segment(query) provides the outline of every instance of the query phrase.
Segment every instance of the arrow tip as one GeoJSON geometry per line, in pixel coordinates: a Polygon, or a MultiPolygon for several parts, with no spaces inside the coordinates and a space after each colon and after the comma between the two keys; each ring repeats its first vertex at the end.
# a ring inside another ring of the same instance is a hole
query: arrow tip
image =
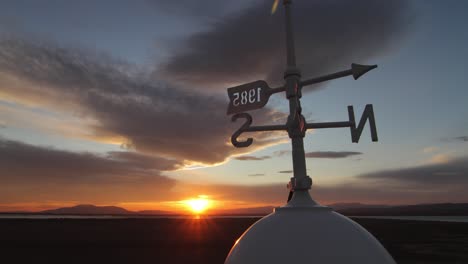
{"type": "Polygon", "coordinates": [[[377,65],[362,65],[354,63],[352,63],[351,68],[352,74],[355,80],[356,80],[363,75],[369,71],[373,69],[377,68],[377,65]]]}

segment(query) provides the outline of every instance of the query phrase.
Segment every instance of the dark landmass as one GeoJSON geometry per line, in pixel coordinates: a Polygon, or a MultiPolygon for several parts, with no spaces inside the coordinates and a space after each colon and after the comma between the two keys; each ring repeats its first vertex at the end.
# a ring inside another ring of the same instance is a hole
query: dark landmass
{"type": "MultiPolygon", "coordinates": [[[[2,263],[173,263],[202,263],[207,264],[223,262],[233,244],[248,227],[259,218],[177,219],[162,218],[160,219],[0,219],[0,250],[2,263]]],[[[433,222],[372,219],[353,219],[372,233],[387,249],[399,264],[412,263],[468,263],[468,223],[433,222]]]]}
{"type": "Polygon", "coordinates": [[[135,212],[132,212],[120,207],[112,206],[106,206],[84,205],[78,205],[71,207],[65,207],[56,209],[41,211],[40,213],[44,214],[65,215],[122,215],[135,214],[135,212]]]}
{"type": "Polygon", "coordinates": [[[168,211],[158,210],[150,210],[134,211],[130,211],[120,207],[114,206],[97,206],[88,204],[90,205],[78,205],[70,207],[66,207],[48,210],[37,212],[30,212],[26,214],[35,214],[58,215],[109,215],[116,216],[123,215],[127,216],[138,215],[174,215],[174,213],[168,211]]]}
{"type": "MultiPolygon", "coordinates": [[[[136,216],[143,215],[147,215],[168,216],[175,215],[174,212],[158,210],[153,210],[131,211],[125,209],[120,207],[112,206],[79,205],[76,206],[60,208],[38,212],[40,214],[67,215],[136,215],[136,216]]],[[[206,214],[213,215],[224,215],[249,216],[247,215],[261,216],[266,215],[273,212],[274,206],[266,206],[262,207],[242,208],[229,210],[227,209],[223,209],[209,210],[206,214]]]]}
{"type": "Polygon", "coordinates": [[[231,215],[246,216],[263,216],[272,213],[275,207],[271,206],[265,206],[263,207],[243,208],[241,208],[233,210],[218,210],[211,212],[210,213],[210,214],[215,215],[222,215],[227,216],[231,215]]]}
{"type": "Polygon", "coordinates": [[[411,205],[401,206],[379,207],[354,207],[338,209],[337,210],[339,213],[350,216],[468,216],[468,203],[443,203],[439,204],[429,204],[411,205]]]}
{"type": "MultiPolygon", "coordinates": [[[[468,203],[451,203],[429,204],[395,206],[383,205],[372,205],[357,203],[337,203],[328,205],[338,212],[348,216],[468,216],[468,203]]],[[[67,207],[44,211],[36,213],[43,214],[66,215],[174,215],[173,212],[157,210],[134,211],[130,211],[120,207],[111,206],[78,205],[71,207],[67,207]]],[[[273,206],[267,206],[263,207],[246,208],[227,210],[213,210],[206,212],[211,215],[230,215],[247,216],[245,215],[261,216],[266,215],[272,212],[274,208],[273,206]]]]}
{"type": "Polygon", "coordinates": [[[339,210],[357,208],[387,208],[392,206],[386,205],[371,204],[353,203],[336,203],[327,205],[335,210],[339,210]]]}

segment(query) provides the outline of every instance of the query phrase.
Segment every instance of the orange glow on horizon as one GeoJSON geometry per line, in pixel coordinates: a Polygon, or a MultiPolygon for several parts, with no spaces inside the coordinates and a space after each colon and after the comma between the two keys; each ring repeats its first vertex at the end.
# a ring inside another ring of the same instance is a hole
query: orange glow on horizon
{"type": "Polygon", "coordinates": [[[208,199],[207,200],[207,196],[201,195],[199,195],[198,198],[195,198],[181,201],[184,205],[188,207],[189,211],[190,210],[197,215],[202,213],[212,206],[212,201],[208,199]]]}
{"type": "MultiPolygon", "coordinates": [[[[66,200],[62,201],[58,200],[20,202],[0,203],[0,212],[28,212],[32,213],[66,207],[72,207],[85,204],[99,207],[106,206],[116,206],[127,210],[131,213],[174,215],[191,215],[196,216],[234,214],[238,213],[245,214],[245,209],[266,207],[271,206],[279,206],[284,204],[280,202],[264,203],[248,200],[236,200],[226,199],[221,195],[201,190],[197,193],[193,193],[198,190],[183,189],[183,193],[190,193],[186,196],[174,197],[170,200],[149,200],[117,202],[99,199],[99,197],[89,197],[85,200],[66,200]]],[[[121,193],[111,193],[116,196],[121,193]]]]}

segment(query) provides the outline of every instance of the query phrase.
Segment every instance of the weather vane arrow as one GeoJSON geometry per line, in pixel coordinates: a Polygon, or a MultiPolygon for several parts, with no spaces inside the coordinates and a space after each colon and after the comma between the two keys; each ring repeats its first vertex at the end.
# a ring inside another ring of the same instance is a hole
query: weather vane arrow
{"type": "Polygon", "coordinates": [[[351,69],[334,73],[314,78],[303,81],[301,81],[301,86],[305,86],[322,82],[347,76],[352,75],[355,80],[356,80],[363,75],[369,71],[373,69],[377,68],[377,65],[364,65],[353,63],[351,65],[351,69]]]}
{"type": "MultiPolygon", "coordinates": [[[[262,108],[266,105],[271,95],[277,93],[282,92],[286,90],[286,86],[274,88],[270,88],[266,82],[262,80],[258,80],[253,82],[229,88],[227,90],[230,101],[228,105],[227,114],[229,115],[262,108]]],[[[363,65],[352,63],[350,69],[305,80],[299,83],[299,89],[302,89],[302,87],[322,82],[352,75],[355,80],[371,70],[377,68],[377,65],[363,65]]]]}

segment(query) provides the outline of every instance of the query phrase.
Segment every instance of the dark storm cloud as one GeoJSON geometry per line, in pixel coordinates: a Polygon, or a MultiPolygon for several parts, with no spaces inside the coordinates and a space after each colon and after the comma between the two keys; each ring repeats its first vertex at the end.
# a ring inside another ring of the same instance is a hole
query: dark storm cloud
{"type": "Polygon", "coordinates": [[[181,15],[186,16],[192,16],[193,18],[205,20],[220,17],[228,13],[233,11],[238,10],[247,5],[251,1],[247,0],[228,1],[210,0],[201,0],[197,1],[189,0],[180,0],[176,1],[170,0],[149,0],[158,10],[162,10],[167,13],[179,16],[181,15]]]}
{"type": "Polygon", "coordinates": [[[181,166],[175,161],[161,158],[145,156],[134,152],[111,152],[106,156],[102,156],[90,153],[78,153],[31,145],[15,141],[0,139],[0,183],[5,184],[9,183],[32,184],[36,183],[49,184],[62,183],[66,184],[71,183],[75,184],[79,183],[83,184],[108,183],[149,183],[164,184],[170,186],[174,185],[176,181],[160,175],[162,170],[173,170],[181,166]]]}
{"type": "Polygon", "coordinates": [[[333,159],[342,158],[346,158],[352,156],[358,155],[362,155],[364,153],[359,152],[347,151],[318,151],[316,152],[309,152],[305,154],[305,157],[308,158],[328,158],[333,159]]]}
{"type": "Polygon", "coordinates": [[[247,161],[257,161],[262,160],[269,159],[272,157],[270,156],[261,156],[259,157],[255,156],[243,155],[245,156],[241,156],[235,157],[236,160],[247,161]]]}
{"type": "Polygon", "coordinates": [[[369,173],[359,176],[360,179],[382,181],[390,183],[409,184],[424,186],[429,187],[430,185],[443,186],[451,185],[456,186],[464,185],[468,184],[468,157],[463,157],[461,158],[453,159],[443,163],[424,165],[415,167],[380,171],[369,173]]]}
{"type": "MultiPolygon", "coordinates": [[[[243,83],[265,77],[275,85],[281,83],[285,64],[284,20],[282,6],[274,16],[270,14],[272,1],[265,0],[229,16],[221,21],[213,22],[209,30],[189,36],[184,47],[175,51],[175,55],[164,64],[158,72],[163,76],[170,76],[183,82],[221,89],[220,85],[228,83],[243,83]]],[[[384,52],[395,45],[406,30],[410,11],[406,1],[338,0],[329,1],[295,1],[293,6],[294,26],[298,65],[303,72],[303,77],[309,77],[335,70],[347,69],[352,62],[364,62],[371,57],[384,52]]]]}
{"type": "MultiPolygon", "coordinates": [[[[225,114],[227,103],[225,99],[198,93],[155,80],[143,71],[136,67],[102,54],[94,54],[83,50],[62,48],[49,43],[3,36],[0,40],[0,72],[19,79],[29,81],[29,85],[14,85],[0,82],[0,90],[17,98],[27,98],[53,108],[68,107],[74,113],[100,121],[93,129],[97,136],[122,136],[129,141],[127,145],[140,151],[177,159],[181,161],[188,160],[206,163],[222,162],[233,153],[241,153],[228,143],[230,134],[241,124],[233,124],[225,114]]],[[[266,123],[284,116],[266,109],[256,113],[256,122],[266,123]]],[[[260,147],[275,141],[268,133],[256,135],[255,147],[260,147]]]]}

